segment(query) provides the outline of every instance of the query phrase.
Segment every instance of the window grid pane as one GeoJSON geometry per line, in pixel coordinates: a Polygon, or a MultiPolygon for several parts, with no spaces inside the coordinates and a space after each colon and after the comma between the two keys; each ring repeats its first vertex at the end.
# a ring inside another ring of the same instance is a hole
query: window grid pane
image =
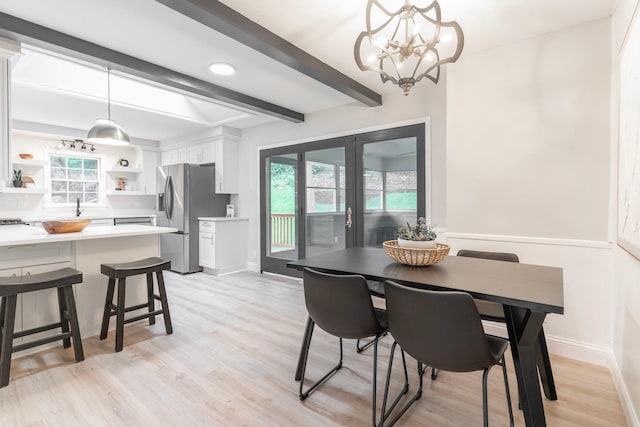
{"type": "Polygon", "coordinates": [[[79,199],[82,203],[95,204],[99,203],[100,184],[99,180],[100,172],[100,162],[98,158],[90,158],[60,155],[50,155],[50,180],[51,204],[61,204],[72,203],[79,199]]]}

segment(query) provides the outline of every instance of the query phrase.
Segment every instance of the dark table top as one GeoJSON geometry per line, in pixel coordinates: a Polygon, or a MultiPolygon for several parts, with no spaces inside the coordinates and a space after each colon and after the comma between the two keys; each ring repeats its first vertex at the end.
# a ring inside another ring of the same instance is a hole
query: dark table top
{"type": "Polygon", "coordinates": [[[475,258],[450,256],[440,263],[424,267],[414,267],[397,263],[390,259],[381,248],[363,248],[357,247],[327,253],[289,262],[287,266],[301,270],[305,267],[315,268],[326,272],[339,273],[360,274],[371,280],[392,280],[406,285],[428,289],[465,291],[469,293],[475,298],[527,309],[537,312],[564,314],[562,269],[558,268],[475,258]]]}

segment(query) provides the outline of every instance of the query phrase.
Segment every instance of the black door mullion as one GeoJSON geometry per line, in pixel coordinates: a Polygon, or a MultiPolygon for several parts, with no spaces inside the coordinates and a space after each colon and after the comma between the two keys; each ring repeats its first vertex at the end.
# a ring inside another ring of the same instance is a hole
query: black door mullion
{"type": "Polygon", "coordinates": [[[297,208],[298,220],[296,225],[297,233],[298,254],[300,259],[305,258],[306,254],[306,175],[306,165],[305,152],[298,152],[297,171],[296,169],[297,176],[296,183],[298,204],[297,208]]]}

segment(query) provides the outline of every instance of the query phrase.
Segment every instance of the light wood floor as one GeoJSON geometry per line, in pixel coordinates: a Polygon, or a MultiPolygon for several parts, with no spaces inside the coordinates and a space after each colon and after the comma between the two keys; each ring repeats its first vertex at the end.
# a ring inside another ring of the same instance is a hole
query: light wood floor
{"type": "MultiPolygon", "coordinates": [[[[242,273],[220,278],[199,274],[181,276],[169,273],[166,278],[174,330],[174,335],[165,335],[161,318],[153,327],[142,322],[125,327],[125,349],[120,353],[114,353],[112,332],[105,342],[94,338],[84,340],[86,361],[75,364],[72,349],[54,349],[14,359],[10,385],[0,390],[0,426],[100,426],[203,425],[226,426],[370,426],[370,407],[372,350],[357,355],[352,341],[345,341],[344,368],[304,402],[298,400],[298,384],[293,378],[306,316],[300,282],[251,273],[242,273]]],[[[610,374],[606,369],[559,357],[551,357],[560,400],[544,402],[549,426],[605,426],[626,425],[610,374]]],[[[461,374],[442,372],[434,382],[426,374],[424,395],[405,415],[398,425],[411,426],[468,426],[482,424],[481,373],[461,374]]],[[[338,359],[337,340],[316,329],[308,367],[308,377],[317,378],[338,359]]],[[[509,425],[500,370],[495,368],[490,375],[490,425],[495,426],[509,425]]],[[[391,338],[386,336],[381,346],[379,385],[383,386],[391,338]]],[[[508,360],[514,405],[517,409],[516,385],[512,362],[508,360]]],[[[525,425],[521,413],[516,410],[516,425],[525,425]]],[[[413,372],[411,392],[415,390],[416,376],[413,372]]]]}

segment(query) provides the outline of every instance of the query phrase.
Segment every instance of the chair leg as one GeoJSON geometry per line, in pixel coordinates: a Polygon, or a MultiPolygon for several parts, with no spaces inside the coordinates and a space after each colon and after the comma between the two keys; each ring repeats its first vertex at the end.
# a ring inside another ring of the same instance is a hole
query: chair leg
{"type": "Polygon", "coordinates": [[[84,355],[82,342],[77,314],[76,306],[72,286],[67,286],[63,288],[64,299],[66,306],[66,312],[72,335],[74,352],[76,362],[84,361],[84,355]]]}
{"type": "MultiPolygon", "coordinates": [[[[319,380],[305,391],[303,391],[304,380],[308,355],[308,350],[303,363],[300,382],[299,395],[300,400],[303,401],[316,389],[326,381],[342,367],[343,355],[343,345],[342,338],[340,338],[340,358],[338,364],[334,367],[326,374],[319,380]]],[[[309,340],[312,338],[309,336],[309,340]]]]}
{"type": "Polygon", "coordinates": [[[432,380],[436,380],[437,378],[437,376],[440,370],[435,368],[432,368],[431,373],[431,378],[432,380]]]}
{"type": "Polygon", "coordinates": [[[384,331],[378,338],[374,338],[372,339],[366,343],[364,345],[360,346],[360,339],[357,339],[356,344],[356,349],[357,353],[361,353],[373,345],[376,340],[381,338],[387,335],[387,331],[384,331]]]}
{"type": "MultiPolygon", "coordinates": [[[[67,310],[67,304],[65,300],[65,297],[62,286],[57,289],[58,304],[59,310],[59,315],[61,327],[61,331],[64,333],[68,333],[70,331],[69,324],[69,318],[67,310]]],[[[71,345],[71,339],[66,337],[63,341],[63,348],[69,348],[71,345]]]]}
{"type": "Polygon", "coordinates": [[[488,405],[487,384],[488,374],[491,368],[491,367],[484,369],[483,374],[482,386],[483,396],[483,423],[484,427],[488,427],[488,405]]]}
{"type": "MultiPolygon", "coordinates": [[[[153,284],[153,273],[147,273],[146,276],[147,287],[148,307],[148,312],[151,313],[155,310],[154,287],[153,284]]],[[[155,325],[155,316],[149,316],[149,325],[155,325]]]]}
{"type": "Polygon", "coordinates": [[[1,347],[0,348],[0,388],[8,385],[10,377],[10,371],[12,351],[13,341],[13,336],[15,321],[15,315],[17,299],[17,295],[10,295],[3,298],[2,305],[2,309],[4,316],[3,330],[1,347]]]}
{"type": "Polygon", "coordinates": [[[113,299],[115,287],[115,278],[109,277],[107,291],[105,300],[103,316],[100,335],[100,339],[102,340],[106,339],[108,331],[109,323],[111,315],[111,307],[113,303],[113,299]]]}
{"type": "Polygon", "coordinates": [[[115,348],[116,352],[122,351],[123,347],[124,323],[125,306],[126,278],[119,278],[118,281],[117,302],[116,315],[116,341],[115,348]]]}
{"type": "Polygon", "coordinates": [[[157,271],[156,275],[158,287],[161,303],[166,332],[168,334],[172,334],[173,332],[168,302],[162,271],[157,271]]]}
{"type": "MultiPolygon", "coordinates": [[[[394,357],[395,349],[398,343],[394,341],[391,349],[384,396],[382,406],[382,410],[380,422],[380,426],[383,426],[388,417],[391,415],[403,396],[407,393],[409,388],[408,383],[408,378],[405,355],[403,350],[401,348],[401,353],[404,371],[404,383],[403,387],[388,410],[386,407],[394,357]]],[[[415,401],[419,399],[422,395],[423,383],[422,378],[424,371],[422,364],[423,363],[417,362],[419,381],[419,386],[417,391],[405,405],[400,410],[395,416],[386,426],[393,426],[415,401]]]]}
{"type": "Polygon", "coordinates": [[[510,427],[514,427],[514,421],[510,393],[508,379],[507,374],[506,363],[503,355],[501,362],[505,387],[507,403],[510,423],[510,427]]]}

